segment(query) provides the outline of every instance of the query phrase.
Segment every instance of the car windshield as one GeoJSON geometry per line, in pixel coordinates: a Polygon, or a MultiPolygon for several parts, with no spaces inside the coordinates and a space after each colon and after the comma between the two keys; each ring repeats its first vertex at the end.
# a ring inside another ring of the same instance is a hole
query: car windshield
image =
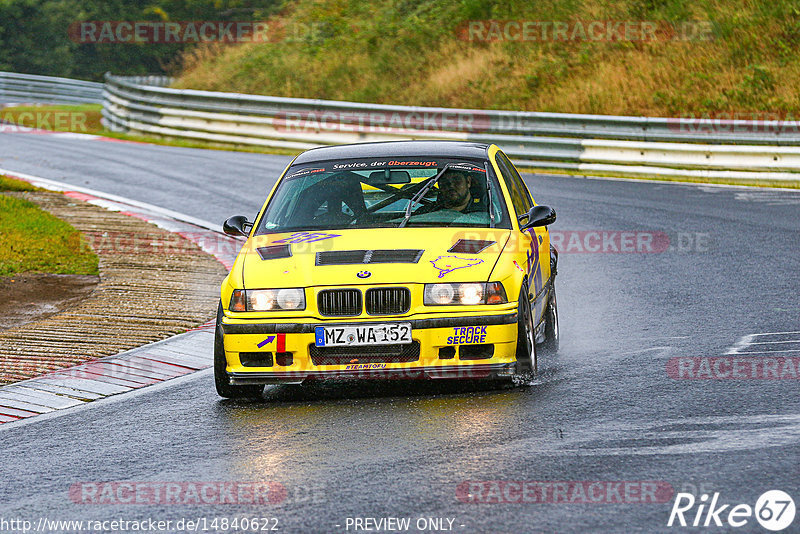
{"type": "Polygon", "coordinates": [[[294,166],[289,169],[277,189],[259,222],[256,234],[277,233],[288,231],[355,228],[440,227],[491,227],[510,228],[508,216],[496,178],[482,161],[429,158],[411,159],[405,158],[401,160],[358,160],[325,162],[315,165],[294,166]]]}

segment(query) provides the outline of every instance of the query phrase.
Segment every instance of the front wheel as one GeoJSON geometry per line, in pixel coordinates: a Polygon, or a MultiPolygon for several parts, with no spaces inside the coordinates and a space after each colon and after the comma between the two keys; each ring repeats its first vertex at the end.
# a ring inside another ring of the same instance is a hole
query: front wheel
{"type": "Polygon", "coordinates": [[[559,345],[559,334],[558,311],[555,286],[553,283],[550,293],[550,297],[545,315],[545,339],[542,348],[549,353],[554,353],[558,351],[559,345]]]}
{"type": "Polygon", "coordinates": [[[227,364],[224,350],[222,326],[222,306],[220,302],[217,314],[214,345],[214,375],[216,391],[220,396],[228,398],[256,398],[260,397],[263,391],[264,387],[260,385],[231,385],[229,382],[229,377],[226,370],[227,364]]]}
{"type": "Polygon", "coordinates": [[[518,308],[518,332],[516,354],[517,364],[516,371],[518,375],[531,375],[535,378],[538,371],[538,366],[536,350],[534,326],[528,294],[527,284],[522,287],[518,308]]]}

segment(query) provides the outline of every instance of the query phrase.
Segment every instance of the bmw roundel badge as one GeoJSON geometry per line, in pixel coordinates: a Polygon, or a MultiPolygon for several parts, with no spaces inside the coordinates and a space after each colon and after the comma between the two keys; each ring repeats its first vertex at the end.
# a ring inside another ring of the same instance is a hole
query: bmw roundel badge
{"type": "Polygon", "coordinates": [[[369,271],[361,271],[357,273],[357,277],[364,279],[370,277],[372,273],[369,271]]]}

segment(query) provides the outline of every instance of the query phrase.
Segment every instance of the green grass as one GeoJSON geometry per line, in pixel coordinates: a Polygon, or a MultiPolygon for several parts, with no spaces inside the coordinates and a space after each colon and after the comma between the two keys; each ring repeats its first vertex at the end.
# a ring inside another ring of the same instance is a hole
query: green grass
{"type": "Polygon", "coordinates": [[[12,178],[0,174],[0,191],[14,191],[18,192],[25,191],[36,191],[40,189],[24,181],[12,178]]]}
{"type": "Polygon", "coordinates": [[[608,171],[588,171],[566,170],[546,168],[541,169],[528,165],[518,165],[519,172],[555,175],[564,175],[582,177],[619,178],[631,180],[641,180],[671,182],[679,182],[705,184],[734,185],[756,187],[800,189],[800,180],[788,181],[779,180],[735,179],[714,178],[683,176],[666,176],[654,174],[650,175],[642,174],[633,175],[608,171]]]}
{"type": "Polygon", "coordinates": [[[283,40],[234,46],[206,45],[187,51],[176,65],[183,65],[175,87],[273,95],[409,105],[648,116],[681,116],[691,113],[772,112],[800,116],[800,7],[795,0],[693,0],[622,0],[615,2],[501,0],[463,0],[458,2],[391,0],[376,3],[365,0],[299,0],[286,3],[282,12],[270,21],[289,29],[283,40]],[[490,20],[547,22],[639,21],[658,24],[657,40],[607,40],[470,41],[460,39],[457,32],[466,22],[490,20]],[[662,27],[683,28],[694,22],[706,23],[683,34],[706,31],[707,39],[677,39],[662,27]]]}
{"type": "MultiPolygon", "coordinates": [[[[98,258],[86,244],[79,232],[67,223],[44,211],[34,204],[24,199],[0,194],[0,276],[7,276],[29,272],[63,274],[83,274],[94,275],[98,274],[98,258]]],[[[5,187],[8,179],[2,179],[0,183],[0,190],[5,187]]]]}
{"type": "Polygon", "coordinates": [[[83,105],[71,105],[67,106],[51,105],[16,106],[0,108],[0,118],[5,122],[33,128],[54,131],[85,133],[94,133],[104,130],[100,122],[102,117],[101,110],[103,105],[95,104],[87,104],[83,105]]]}
{"type": "Polygon", "coordinates": [[[262,147],[250,145],[228,144],[196,140],[191,140],[180,138],[167,136],[163,137],[145,136],[115,132],[103,131],[96,134],[122,140],[166,146],[173,146],[187,148],[194,148],[227,151],[231,151],[294,156],[301,152],[277,148],[262,147]]]}

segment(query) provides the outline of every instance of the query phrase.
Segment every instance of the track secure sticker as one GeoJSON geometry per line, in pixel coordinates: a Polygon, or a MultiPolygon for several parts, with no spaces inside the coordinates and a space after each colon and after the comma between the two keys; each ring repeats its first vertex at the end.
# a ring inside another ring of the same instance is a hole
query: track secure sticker
{"type": "Polygon", "coordinates": [[[486,342],[486,326],[473,326],[469,327],[453,327],[454,335],[449,337],[446,344],[450,345],[471,344],[476,343],[481,344],[486,342]]]}

